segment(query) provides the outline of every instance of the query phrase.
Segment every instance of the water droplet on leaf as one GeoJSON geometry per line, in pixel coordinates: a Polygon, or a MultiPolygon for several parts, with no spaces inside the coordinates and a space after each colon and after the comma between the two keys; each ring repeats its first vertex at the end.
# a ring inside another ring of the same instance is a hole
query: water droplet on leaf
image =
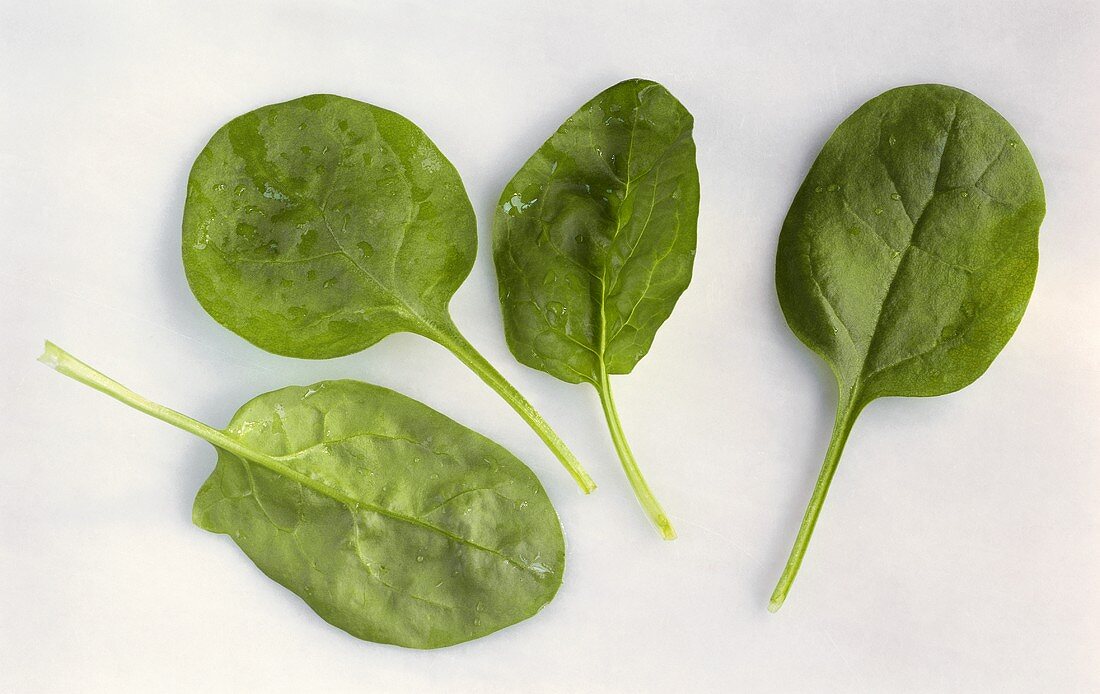
{"type": "Polygon", "coordinates": [[[551,301],[546,304],[547,314],[547,319],[552,326],[557,327],[561,324],[564,315],[567,309],[562,303],[555,301],[551,301]]]}

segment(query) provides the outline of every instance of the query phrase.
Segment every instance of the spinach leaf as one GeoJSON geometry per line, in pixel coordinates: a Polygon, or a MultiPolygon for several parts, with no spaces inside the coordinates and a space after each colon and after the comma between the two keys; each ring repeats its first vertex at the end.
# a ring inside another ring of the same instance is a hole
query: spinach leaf
{"type": "Polygon", "coordinates": [[[801,341],[827,361],[836,376],[839,392],[836,422],[824,464],[787,565],[770,601],[772,612],[781,606],[798,570],[845,443],[860,411],[875,398],[887,396],[934,396],[959,390],[981,376],[1008,340],[1021,319],[1034,284],[1038,258],[1038,230],[1045,212],[1044,188],[1031,156],[1013,127],[993,109],[969,93],[943,85],[919,85],[893,89],[865,103],[832,133],[797,193],[780,233],[775,279],[779,300],[788,324],[801,341]]]}
{"type": "Polygon", "coordinates": [[[695,250],[699,194],[691,115],[662,85],[634,78],[607,89],[583,106],[528,160],[504,189],[494,220],[494,254],[508,345],[518,361],[571,383],[590,382],[598,392],[618,455],[641,504],[666,540],[676,537],[670,522],[642,476],[624,436],[611,393],[609,374],[628,374],[649,349],[656,332],[690,281],[695,250]]]}
{"type": "Polygon", "coordinates": [[[293,357],[323,359],[355,353],[398,331],[416,332],[445,346],[508,402],[555,453],[586,493],[596,487],[575,457],[526,399],[467,342],[450,319],[448,303],[473,266],[477,246],[476,220],[465,189],[454,167],[419,128],[397,113],[339,96],[314,95],[244,113],[218,130],[196,160],[189,178],[183,225],[183,258],[188,281],[199,302],[218,322],[266,351],[293,357]]]}
{"type": "Polygon", "coordinates": [[[245,404],[222,432],[139,396],[48,342],[42,360],[62,373],[213,444],[219,454],[216,468],[195,497],[193,520],[200,528],[228,535],[264,573],[299,596],[325,620],[359,638],[414,648],[439,648],[480,637],[532,616],[553,598],[561,583],[564,566],[564,541],[558,517],[534,474],[504,448],[412,399],[380,387],[350,380],[320,382],[308,387],[289,387],[261,395],[245,404]]]}

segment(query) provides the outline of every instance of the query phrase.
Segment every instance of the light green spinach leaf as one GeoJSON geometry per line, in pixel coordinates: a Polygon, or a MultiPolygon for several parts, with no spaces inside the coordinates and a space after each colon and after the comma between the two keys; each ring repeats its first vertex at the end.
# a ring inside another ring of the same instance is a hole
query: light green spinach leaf
{"type": "Polygon", "coordinates": [[[665,538],[675,538],[674,530],[638,468],[622,430],[612,396],[609,375],[629,373],[650,348],[654,336],[691,280],[699,199],[692,116],[662,85],[634,78],[605,90],[579,109],[536,152],[505,187],[494,220],[494,256],[508,344],[518,361],[572,383],[588,382],[596,388],[621,462],[643,507],[665,538]]]}
{"type": "Polygon", "coordinates": [[[325,620],[361,639],[415,648],[439,648],[480,637],[534,615],[553,598],[563,579],[564,541],[558,517],[534,474],[504,448],[412,399],[380,387],[350,380],[320,382],[308,387],[288,387],[259,396],[244,405],[222,432],[139,396],[48,342],[42,360],[62,373],[213,444],[219,454],[216,468],[195,497],[193,520],[200,528],[228,535],[266,575],[298,595],[325,620]]]}
{"type": "Polygon", "coordinates": [[[868,403],[883,396],[934,396],[959,390],[979,377],[1005,345],[1021,319],[1034,284],[1038,258],[1038,230],[1046,209],[1043,187],[1033,159],[1013,127],[993,109],[966,91],[940,85],[920,85],[893,89],[869,101],[845,120],[829,138],[797,193],[780,234],[775,278],[779,300],[788,324],[801,341],[827,361],[836,376],[839,392],[836,421],[826,458],[787,566],[770,601],[773,612],[781,606],[798,570],[847,439],[857,416],[868,403]]]}
{"type": "Polygon", "coordinates": [[[236,118],[217,131],[195,161],[189,178],[183,225],[183,258],[188,281],[199,302],[218,322],[265,350],[292,357],[323,359],[355,353],[398,331],[418,333],[445,346],[506,400],[554,452],[586,493],[596,487],[574,456],[533,407],[460,333],[448,313],[448,303],[473,266],[477,246],[476,219],[457,171],[421,130],[402,115],[340,96],[314,95],[258,109],[236,118]]]}

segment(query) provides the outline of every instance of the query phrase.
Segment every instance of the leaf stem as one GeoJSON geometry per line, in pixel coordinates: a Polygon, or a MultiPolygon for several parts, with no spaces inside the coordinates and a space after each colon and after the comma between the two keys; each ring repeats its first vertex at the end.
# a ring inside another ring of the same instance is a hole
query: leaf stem
{"type": "Polygon", "coordinates": [[[665,540],[672,540],[676,538],[676,533],[663,509],[643,476],[626,439],[614,401],[606,368],[601,368],[600,382],[596,387],[613,442],[624,470],[637,498],[644,510],[665,540]]]}
{"type": "Polygon", "coordinates": [[[131,407],[205,440],[213,445],[282,475],[306,487],[354,507],[357,502],[338,491],[290,468],[272,457],[249,448],[230,436],[199,421],[143,397],[81,361],[51,342],[46,341],[44,352],[38,360],[62,374],[91,387],[131,407]]]}
{"type": "Polygon", "coordinates": [[[771,597],[768,609],[773,613],[779,610],[783,604],[799,570],[847,440],[860,409],[858,402],[858,393],[854,392],[847,397],[841,396],[829,446],[820,472],[786,566],[771,597]]]}
{"type": "Polygon", "coordinates": [[[517,412],[551,450],[568,471],[584,493],[589,494],[597,486],[579,461],[560,438],[523,395],[513,386],[469,343],[449,319],[446,323],[441,322],[432,325],[432,330],[426,336],[444,346],[473,371],[517,412]]]}

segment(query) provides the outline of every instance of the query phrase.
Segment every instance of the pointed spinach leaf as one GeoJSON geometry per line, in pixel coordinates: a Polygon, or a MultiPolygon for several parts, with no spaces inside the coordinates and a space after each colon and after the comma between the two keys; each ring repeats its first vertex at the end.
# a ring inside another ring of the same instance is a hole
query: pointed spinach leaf
{"type": "Polygon", "coordinates": [[[583,106],[546,141],[505,187],[494,220],[494,254],[507,339],[512,352],[520,362],[572,383],[588,382],[598,390],[618,454],[638,497],[649,516],[668,540],[675,536],[672,526],[643,478],[624,437],[611,394],[609,374],[628,374],[649,349],[657,331],[690,281],[695,250],[699,193],[691,115],[661,84],[635,78],[610,87],[583,106]]]}

